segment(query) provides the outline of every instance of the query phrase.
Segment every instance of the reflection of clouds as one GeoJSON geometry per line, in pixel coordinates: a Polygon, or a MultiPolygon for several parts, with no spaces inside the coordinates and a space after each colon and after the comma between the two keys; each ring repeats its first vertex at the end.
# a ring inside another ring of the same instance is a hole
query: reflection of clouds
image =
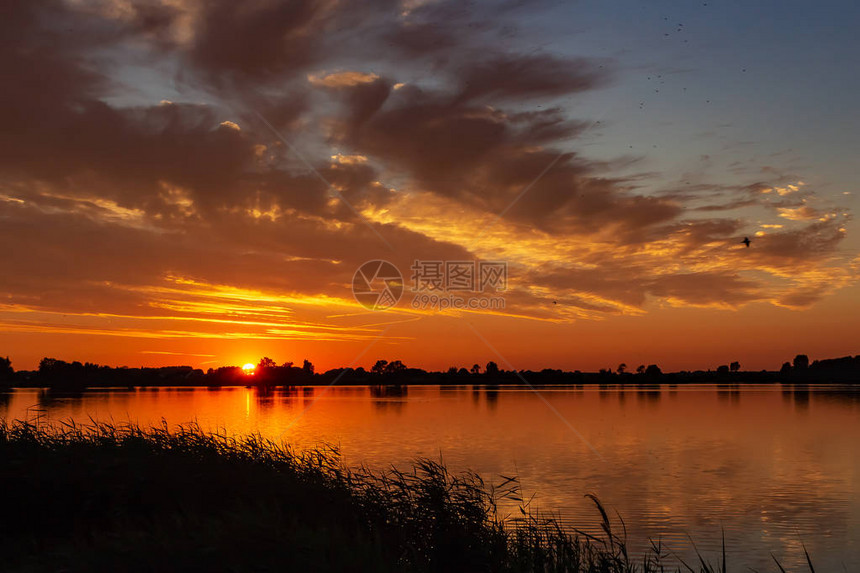
{"type": "MultiPolygon", "coordinates": [[[[831,571],[860,558],[850,536],[860,524],[860,506],[854,496],[860,463],[857,451],[859,392],[809,388],[809,408],[799,417],[792,402],[784,402],[779,387],[741,387],[741,400],[731,404],[721,401],[714,386],[697,389],[682,387],[656,401],[647,400],[639,389],[587,387],[583,390],[542,388],[541,392],[606,458],[602,463],[547,408],[528,388],[498,387],[492,411],[480,396],[493,390],[478,387],[440,391],[434,387],[412,387],[408,390],[331,387],[290,429],[286,439],[297,447],[337,443],[351,463],[368,462],[373,468],[407,464],[418,453],[436,458],[440,451],[452,470],[474,468],[488,479],[517,472],[527,495],[536,494],[535,506],[560,512],[564,522],[592,533],[600,533],[600,517],[583,493],[595,493],[613,514],[616,509],[624,518],[634,553],[645,548],[645,535],[658,536],[674,551],[689,555],[688,533],[707,557],[719,555],[721,527],[725,529],[730,564],[768,570],[771,550],[788,569],[802,564],[801,540],[806,544],[817,567],[831,571]],[[622,405],[611,394],[628,398],[622,405]]],[[[47,419],[132,418],[143,424],[180,423],[195,417],[201,425],[241,433],[259,430],[265,436],[276,437],[305,409],[297,401],[306,391],[287,393],[275,390],[265,397],[252,388],[214,390],[170,390],[86,393],[81,400],[55,400],[46,414],[47,419]]],[[[36,403],[37,391],[15,391],[8,408],[10,416],[24,417],[27,407],[36,403]]]]}
{"type": "MultiPolygon", "coordinates": [[[[612,467],[605,469],[598,467],[583,473],[580,460],[553,464],[555,475],[547,476],[542,462],[530,466],[529,478],[545,484],[538,496],[543,507],[566,503],[568,521],[583,527],[583,517],[596,534],[599,530],[599,518],[586,503],[571,504],[570,498],[561,494],[575,483],[580,490],[596,491],[603,501],[620,511],[634,540],[638,531],[658,532],[676,552],[690,548],[685,533],[691,533],[701,549],[718,554],[719,529],[725,526],[728,548],[743,548],[745,559],[761,560],[756,564],[733,557],[731,561],[759,567],[767,565],[769,551],[786,552],[788,565],[798,556],[792,545],[782,542],[799,530],[808,546],[824,560],[831,551],[844,556],[844,547],[837,541],[832,545],[822,537],[846,539],[856,512],[851,510],[851,468],[832,454],[827,458],[814,455],[818,438],[829,437],[832,429],[805,422],[802,428],[794,427],[793,409],[780,409],[779,394],[770,390],[761,395],[739,391],[744,397],[727,410],[717,402],[698,399],[695,392],[675,392],[680,403],[672,403],[672,411],[649,416],[646,409],[637,408],[634,421],[625,422],[611,412],[603,412],[618,434],[609,445],[595,442],[602,451],[611,451],[612,467]],[[765,529],[758,524],[763,515],[769,523],[765,529]],[[660,417],[668,413],[674,422],[660,417]],[[546,500],[547,488],[554,494],[546,500]]],[[[819,413],[816,423],[831,416],[839,418],[833,425],[845,424],[850,405],[833,400],[834,411],[819,413]]],[[[852,450],[850,433],[837,438],[843,456],[852,450]]],[[[600,392],[594,392],[602,408],[618,403],[600,399],[600,392]]],[[[849,465],[859,463],[855,455],[849,465]]],[[[522,472],[524,465],[519,459],[518,466],[522,472]]],[[[582,425],[582,416],[574,417],[582,425]]],[[[627,408],[626,418],[633,416],[627,408]]]]}

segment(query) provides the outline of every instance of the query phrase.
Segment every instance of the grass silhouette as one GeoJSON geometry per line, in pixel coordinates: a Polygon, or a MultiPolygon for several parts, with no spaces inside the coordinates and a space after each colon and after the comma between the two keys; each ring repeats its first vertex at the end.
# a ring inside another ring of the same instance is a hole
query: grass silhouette
{"type": "Polygon", "coordinates": [[[509,477],[493,487],[473,473],[451,474],[442,463],[418,459],[410,471],[345,468],[335,448],[296,451],[256,435],[236,437],[201,430],[197,425],[142,428],[134,425],[97,423],[42,425],[37,421],[0,422],[0,504],[5,516],[0,522],[0,551],[6,572],[66,571],[71,572],[269,571],[562,572],[617,573],[679,571],[726,572],[725,547],[720,565],[711,565],[701,558],[695,569],[671,555],[658,541],[639,559],[629,557],[623,520],[620,535],[598,499],[591,497],[602,517],[603,535],[564,531],[556,520],[536,514],[522,497],[517,479],[509,477]],[[499,502],[520,504],[516,517],[500,517],[499,502]]]}

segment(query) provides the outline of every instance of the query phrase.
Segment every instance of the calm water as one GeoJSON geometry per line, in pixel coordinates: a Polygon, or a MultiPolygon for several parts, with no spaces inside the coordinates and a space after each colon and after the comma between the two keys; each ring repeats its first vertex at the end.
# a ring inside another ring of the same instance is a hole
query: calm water
{"type": "Polygon", "coordinates": [[[470,468],[493,480],[499,475],[518,474],[527,494],[536,494],[534,506],[559,513],[565,522],[587,531],[596,529],[599,516],[583,495],[592,492],[624,518],[633,547],[640,550],[646,537],[661,538],[672,550],[685,555],[690,548],[688,533],[705,554],[717,558],[721,528],[725,529],[730,568],[743,566],[773,570],[770,551],[791,568],[801,564],[803,541],[820,571],[856,570],[860,550],[860,391],[833,387],[806,390],[779,386],[731,388],[701,386],[652,390],[584,388],[543,389],[540,396],[528,388],[410,387],[406,393],[379,392],[369,388],[313,388],[264,394],[252,389],[158,389],[91,391],[75,397],[52,396],[36,390],[18,390],[0,397],[0,418],[32,418],[37,407],[45,419],[134,421],[141,424],[198,422],[205,428],[224,428],[233,433],[257,432],[304,448],[325,443],[340,445],[347,463],[380,467],[405,464],[417,456],[442,458],[454,469],[470,468]]]}

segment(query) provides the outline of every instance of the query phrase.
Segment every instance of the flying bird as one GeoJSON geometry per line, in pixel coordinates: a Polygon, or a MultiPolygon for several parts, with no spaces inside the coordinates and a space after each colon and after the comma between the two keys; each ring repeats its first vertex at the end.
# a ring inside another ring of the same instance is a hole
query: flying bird
{"type": "Polygon", "coordinates": [[[749,248],[751,243],[750,239],[747,237],[746,237],[740,242],[744,244],[745,244],[746,247],[749,248]]]}

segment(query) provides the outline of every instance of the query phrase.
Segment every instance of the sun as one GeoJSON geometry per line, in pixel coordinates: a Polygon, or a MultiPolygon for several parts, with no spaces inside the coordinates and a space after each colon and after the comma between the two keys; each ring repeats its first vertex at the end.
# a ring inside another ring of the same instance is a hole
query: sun
{"type": "Polygon", "coordinates": [[[255,365],[251,363],[246,363],[242,368],[242,369],[244,373],[249,375],[253,374],[255,369],[255,365]]]}

